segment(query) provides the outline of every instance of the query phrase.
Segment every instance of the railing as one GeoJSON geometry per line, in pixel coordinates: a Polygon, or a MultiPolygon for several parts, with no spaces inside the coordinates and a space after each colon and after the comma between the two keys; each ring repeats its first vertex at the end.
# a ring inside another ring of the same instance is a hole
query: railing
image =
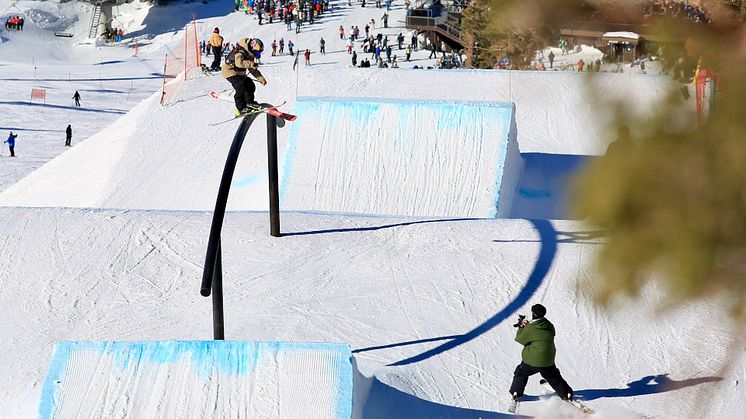
{"type": "MultiPolygon", "coordinates": [[[[255,113],[244,118],[236,131],[225,165],[219,188],[209,236],[200,292],[202,296],[207,297],[212,295],[214,340],[225,340],[224,323],[222,278],[222,255],[221,234],[230,187],[241,148],[250,127],[260,113],[255,113]]],[[[279,191],[277,153],[277,118],[267,113],[267,136],[270,208],[270,234],[275,237],[280,237],[279,198],[279,191]]],[[[270,106],[265,103],[261,106],[270,106]]]]}

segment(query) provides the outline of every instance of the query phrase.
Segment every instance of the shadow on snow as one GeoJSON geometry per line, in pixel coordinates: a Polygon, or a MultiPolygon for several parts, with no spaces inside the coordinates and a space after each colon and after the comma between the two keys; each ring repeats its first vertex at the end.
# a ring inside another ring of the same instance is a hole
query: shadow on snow
{"type": "Polygon", "coordinates": [[[422,361],[466,343],[482,335],[513,315],[518,309],[527,304],[542,283],[547,274],[555,256],[557,248],[557,234],[551,223],[546,220],[530,220],[540,235],[541,248],[534,267],[526,283],[517,296],[503,309],[472,330],[459,335],[436,337],[358,349],[351,351],[357,353],[381,349],[445,340],[447,341],[432,349],[423,352],[417,355],[389,364],[389,366],[399,366],[411,364],[422,361]]]}

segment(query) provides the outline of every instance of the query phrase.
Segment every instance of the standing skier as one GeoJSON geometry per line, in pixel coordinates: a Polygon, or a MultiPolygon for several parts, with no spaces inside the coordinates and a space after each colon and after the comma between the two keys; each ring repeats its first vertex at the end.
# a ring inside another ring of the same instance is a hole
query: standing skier
{"type": "Polygon", "coordinates": [[[522,362],[516,367],[510,391],[513,400],[517,400],[522,396],[529,377],[539,372],[563,400],[572,400],[573,390],[562,377],[555,364],[556,347],[554,343],[555,329],[551,322],[545,318],[546,308],[540,304],[536,304],[531,307],[532,319],[531,323],[524,318],[519,318],[519,323],[515,325],[518,329],[514,340],[523,345],[522,356],[522,362]]]}
{"type": "Polygon", "coordinates": [[[75,93],[73,97],[74,101],[76,107],[80,107],[80,95],[78,91],[75,91],[75,93]]]}
{"type": "Polygon", "coordinates": [[[71,146],[72,131],[71,124],[68,124],[67,128],[66,129],[66,139],[65,146],[71,146]]]}
{"type": "Polygon", "coordinates": [[[17,139],[17,134],[13,134],[11,130],[8,139],[3,143],[7,143],[9,147],[10,157],[15,157],[14,151],[15,141],[16,137],[17,139]]]}
{"type": "Polygon", "coordinates": [[[215,27],[209,42],[213,53],[213,61],[210,67],[210,70],[215,71],[220,71],[220,62],[222,55],[222,48],[224,39],[219,33],[219,28],[215,27]]]}
{"type": "Polygon", "coordinates": [[[247,77],[246,70],[262,85],[266,85],[267,81],[259,71],[256,61],[260,57],[263,50],[263,43],[257,38],[244,38],[236,43],[236,47],[226,58],[225,63],[222,68],[221,74],[230,82],[235,91],[234,99],[236,107],[235,114],[238,115],[247,113],[252,110],[247,105],[256,105],[254,94],[256,88],[251,78],[247,77]]]}

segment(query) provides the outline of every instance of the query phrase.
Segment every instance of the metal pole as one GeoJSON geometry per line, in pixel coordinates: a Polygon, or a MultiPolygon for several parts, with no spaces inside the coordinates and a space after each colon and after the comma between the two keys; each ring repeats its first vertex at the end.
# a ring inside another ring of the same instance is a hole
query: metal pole
{"type": "Polygon", "coordinates": [[[216,260],[212,283],[213,322],[214,336],[214,340],[224,340],[224,321],[223,300],[222,277],[222,247],[219,241],[216,257],[216,260]]]}
{"type": "Polygon", "coordinates": [[[267,140],[268,162],[269,194],[270,224],[270,234],[274,237],[281,237],[280,226],[279,203],[278,163],[277,150],[277,120],[275,116],[267,114],[267,140]]]}

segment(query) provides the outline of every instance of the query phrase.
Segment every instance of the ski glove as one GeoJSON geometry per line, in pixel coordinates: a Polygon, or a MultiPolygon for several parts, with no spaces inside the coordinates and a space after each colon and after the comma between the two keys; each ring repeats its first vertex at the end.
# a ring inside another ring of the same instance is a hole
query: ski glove
{"type": "Polygon", "coordinates": [[[267,85],[267,80],[262,76],[258,76],[257,79],[258,82],[263,85],[267,85]]]}

